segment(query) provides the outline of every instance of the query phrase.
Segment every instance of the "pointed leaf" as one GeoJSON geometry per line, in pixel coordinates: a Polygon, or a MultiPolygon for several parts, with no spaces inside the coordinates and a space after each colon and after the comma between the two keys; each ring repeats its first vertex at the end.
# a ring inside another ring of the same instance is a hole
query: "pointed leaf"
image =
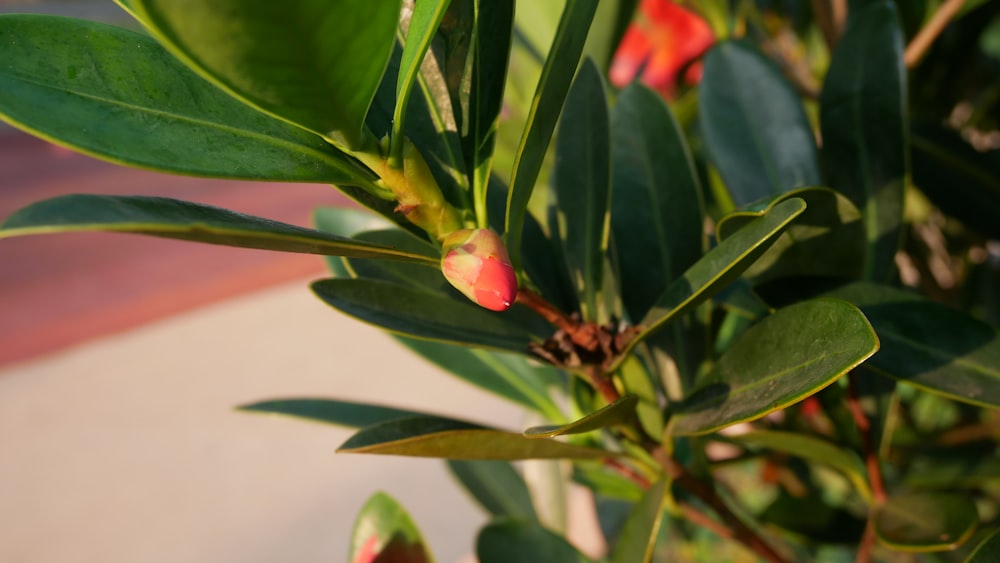
{"type": "Polygon", "coordinates": [[[567,96],[561,116],[556,144],[556,158],[553,182],[559,234],[564,257],[580,298],[583,320],[599,321],[598,305],[603,287],[604,260],[608,250],[610,193],[610,142],[608,105],[604,82],[592,58],[585,58],[567,96]]]}
{"type": "Polygon", "coordinates": [[[471,461],[447,460],[447,467],[481,506],[494,516],[505,516],[525,520],[533,520],[537,518],[530,494],[524,480],[511,463],[506,461],[471,461]]]}
{"type": "Polygon", "coordinates": [[[784,308],[747,330],[698,383],[696,389],[677,408],[671,426],[673,433],[680,435],[706,434],[737,423],[756,419],[795,403],[821,390],[878,351],[879,341],[869,323],[857,308],[843,300],[819,299],[803,302],[784,308]]]}
{"type": "Polygon", "coordinates": [[[869,369],[955,400],[991,408],[1000,407],[1000,333],[985,323],[942,304],[931,302],[906,291],[869,283],[855,283],[826,294],[853,303],[863,311],[878,334],[882,344],[880,351],[865,365],[869,369]]]}
{"type": "Polygon", "coordinates": [[[0,238],[36,234],[89,231],[124,232],[238,247],[326,255],[377,258],[435,264],[434,258],[391,247],[359,241],[210,206],[166,198],[139,196],[114,196],[75,194],[44,200],[17,211],[0,223],[0,238]]]}
{"type": "Polygon", "coordinates": [[[488,525],[481,530],[477,539],[476,554],[480,563],[503,563],[536,561],[548,563],[594,563],[590,559],[584,556],[562,537],[546,529],[536,522],[531,521],[505,520],[488,525]]]}
{"type": "Polygon", "coordinates": [[[741,445],[762,447],[793,455],[814,463],[827,465],[837,470],[850,480],[853,487],[868,503],[872,498],[866,475],[866,470],[860,458],[852,451],[838,446],[817,437],[792,432],[778,431],[758,430],[730,437],[741,445]]]}
{"type": "Polygon", "coordinates": [[[1000,560],[1000,529],[992,533],[978,545],[965,561],[965,563],[991,563],[1000,560]]]}
{"type": "Polygon", "coordinates": [[[525,356],[477,349],[458,347],[450,344],[397,336],[398,341],[411,350],[454,375],[493,394],[510,400],[526,408],[534,410],[551,419],[560,419],[563,415],[548,393],[547,386],[563,384],[565,376],[554,367],[529,361],[525,356]]]}
{"type": "Polygon", "coordinates": [[[281,415],[336,425],[356,428],[369,426],[391,420],[421,415],[416,412],[371,404],[324,399],[308,398],[289,398],[265,401],[239,406],[238,410],[248,412],[281,415]]]}
{"type": "MultiPolygon", "coordinates": [[[[318,207],[313,210],[312,222],[316,229],[323,232],[340,236],[350,237],[357,233],[370,230],[390,227],[391,223],[383,217],[365,210],[346,207],[318,207]]],[[[327,257],[327,265],[334,277],[350,277],[344,260],[340,257],[327,257]]]]}
{"type": "Polygon", "coordinates": [[[913,183],[940,209],[971,227],[994,239],[1000,239],[1000,207],[994,204],[1000,200],[1000,150],[980,151],[963,139],[959,131],[949,129],[937,122],[916,121],[912,123],[912,169],[913,183]]]}
{"type": "Polygon", "coordinates": [[[598,4],[597,0],[567,0],[557,28],[555,37],[536,89],[521,140],[514,159],[510,190],[508,194],[505,233],[512,261],[516,269],[520,269],[521,232],[529,200],[533,190],[562,107],[574,75],[598,4]]]}
{"type": "Polygon", "coordinates": [[[877,509],[874,518],[876,536],[883,544],[898,551],[915,552],[926,552],[951,550],[968,540],[978,524],[978,516],[976,506],[972,499],[964,495],[948,493],[912,493],[892,497],[877,509]]]}
{"type": "Polygon", "coordinates": [[[668,497],[669,487],[669,480],[664,477],[659,480],[645,492],[642,498],[631,511],[616,543],[611,558],[612,563],[631,563],[648,562],[652,558],[668,497]]]}
{"type": "MultiPolygon", "coordinates": [[[[864,270],[866,239],[861,214],[851,201],[844,196],[827,188],[812,187],[794,190],[776,198],[771,204],[793,197],[802,198],[807,204],[806,211],[796,219],[768,251],[743,274],[758,284],[777,278],[791,276],[823,276],[854,279],[860,278],[864,270]]],[[[718,225],[718,239],[723,240],[757,216],[760,212],[743,211],[727,215],[718,225]]]]}
{"type": "Polygon", "coordinates": [[[798,95],[771,61],[749,44],[726,40],[710,50],[704,60],[704,75],[699,92],[700,124],[705,136],[706,147],[733,200],[738,207],[785,192],[797,187],[821,184],[814,137],[798,95]]]}
{"type": "Polygon", "coordinates": [[[445,296],[414,287],[380,280],[352,279],[329,279],[315,282],[311,288],[323,301],[349,315],[394,333],[420,338],[522,353],[526,353],[531,342],[542,338],[530,328],[519,325],[513,315],[491,312],[470,303],[460,302],[445,296]]]}
{"type": "Polygon", "coordinates": [[[756,259],[760,257],[787,227],[793,219],[805,210],[805,204],[801,199],[793,198],[776,205],[732,236],[707,253],[669,286],[639,324],[642,330],[627,346],[623,356],[633,349],[638,343],[673,320],[690,311],[740,276],[756,259]]]}
{"type": "Polygon", "coordinates": [[[487,189],[490,181],[498,121],[503,104],[503,97],[513,35],[514,13],[514,0],[494,0],[489,2],[477,2],[476,29],[473,48],[473,62],[469,88],[469,125],[462,138],[463,153],[466,159],[466,167],[471,176],[477,217],[480,221],[486,220],[487,189]]]}
{"type": "Polygon", "coordinates": [[[621,294],[626,310],[633,320],[641,319],[672,280],[679,277],[701,257],[705,247],[702,221],[704,214],[701,190],[687,145],[672,113],[659,95],[636,81],[620,93],[612,113],[613,155],[613,200],[611,225],[622,287],[627,289],[621,294]]]}
{"type": "Polygon", "coordinates": [[[626,421],[634,415],[638,400],[637,395],[626,395],[599,410],[568,424],[562,425],[552,425],[531,427],[523,431],[523,435],[528,438],[552,438],[562,435],[584,433],[615,425],[626,421]]]}
{"type": "Polygon", "coordinates": [[[904,43],[894,3],[889,1],[870,2],[862,9],[852,11],[845,30],[834,51],[820,98],[823,145],[821,153],[827,184],[850,198],[865,215],[866,232],[869,245],[866,262],[866,278],[886,282],[895,270],[894,257],[901,241],[904,186],[907,173],[906,84],[903,50],[904,43]]]}
{"type": "Polygon", "coordinates": [[[393,134],[391,138],[394,147],[399,147],[398,158],[402,153],[402,134],[411,90],[414,85],[425,55],[447,9],[451,0],[422,0],[407,7],[412,9],[407,28],[406,39],[404,43],[396,87],[396,97],[393,121],[393,134]]]}
{"type": "Polygon", "coordinates": [[[188,175],[229,178],[367,185],[376,177],[364,167],[310,133],[263,114],[230,97],[188,69],[147,36],[99,23],[49,16],[13,14],[0,16],[0,118],[46,139],[116,163],[188,175]]]}
{"type": "Polygon", "coordinates": [[[373,563],[377,561],[391,561],[401,563],[431,563],[433,559],[427,550],[426,543],[410,516],[400,504],[387,494],[380,492],[372,496],[362,508],[356,520],[352,534],[349,558],[350,563],[373,563]]]}
{"type": "Polygon", "coordinates": [[[471,460],[572,459],[589,459],[610,457],[616,454],[602,450],[574,445],[552,440],[534,440],[526,438],[519,434],[493,429],[466,422],[429,416],[423,416],[390,421],[365,428],[348,439],[337,451],[345,453],[364,453],[471,460]]]}
{"type": "Polygon", "coordinates": [[[360,145],[365,117],[392,51],[400,10],[400,0],[373,1],[365,0],[291,0],[283,2],[248,2],[241,0],[129,0],[130,5],[144,25],[177,56],[224,89],[264,111],[325,136],[337,133],[353,148],[360,145]]]}

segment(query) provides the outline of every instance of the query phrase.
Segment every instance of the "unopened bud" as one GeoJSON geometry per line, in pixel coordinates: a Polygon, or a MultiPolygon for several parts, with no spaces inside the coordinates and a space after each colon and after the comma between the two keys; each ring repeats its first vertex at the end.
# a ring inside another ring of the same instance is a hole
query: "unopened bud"
{"type": "Polygon", "coordinates": [[[478,305],[494,311],[504,311],[512,305],[517,294],[517,280],[506,249],[500,237],[490,229],[461,229],[449,234],[443,241],[443,255],[441,263],[442,272],[449,283],[478,305]]]}

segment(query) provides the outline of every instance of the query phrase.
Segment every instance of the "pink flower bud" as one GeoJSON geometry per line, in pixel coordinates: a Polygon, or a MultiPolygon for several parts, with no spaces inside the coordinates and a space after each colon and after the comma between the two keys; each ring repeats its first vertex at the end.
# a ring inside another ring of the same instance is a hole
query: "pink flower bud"
{"type": "Polygon", "coordinates": [[[506,249],[500,237],[490,229],[461,229],[450,234],[443,240],[443,255],[441,263],[442,272],[449,283],[473,301],[484,308],[496,311],[504,311],[511,306],[517,296],[517,280],[506,249]]]}

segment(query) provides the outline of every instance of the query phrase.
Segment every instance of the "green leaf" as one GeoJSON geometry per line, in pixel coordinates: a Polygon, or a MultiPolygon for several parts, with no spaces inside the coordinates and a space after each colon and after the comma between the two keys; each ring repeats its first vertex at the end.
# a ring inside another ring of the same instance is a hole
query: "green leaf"
{"type": "Polygon", "coordinates": [[[912,169],[913,182],[937,207],[971,227],[995,239],[1000,239],[1000,207],[994,203],[1000,200],[1000,149],[983,152],[975,149],[956,130],[948,129],[936,122],[919,121],[911,123],[912,169]]]}
{"type": "Polygon", "coordinates": [[[992,533],[978,545],[965,561],[965,563],[991,563],[1000,560],[1000,529],[992,533]]]}
{"type": "Polygon", "coordinates": [[[370,563],[376,561],[393,561],[403,563],[431,563],[433,559],[427,549],[424,539],[409,515],[401,505],[386,493],[380,492],[372,496],[362,508],[355,522],[352,537],[348,561],[352,563],[370,563]]]}
{"type": "Polygon", "coordinates": [[[831,297],[844,299],[860,307],[880,337],[881,350],[865,365],[871,370],[958,401],[991,408],[1000,407],[1000,333],[985,323],[942,304],[931,302],[906,291],[869,283],[855,283],[827,293],[831,297]]]}
{"type": "Polygon", "coordinates": [[[867,502],[871,502],[872,496],[866,477],[866,470],[861,460],[853,451],[840,447],[820,438],[808,435],[783,431],[756,430],[751,432],[730,436],[733,441],[743,445],[761,447],[797,456],[810,462],[830,466],[844,475],[851,483],[854,488],[867,502]]]}
{"type": "Polygon", "coordinates": [[[594,563],[578,551],[561,536],[544,528],[538,522],[515,520],[510,519],[490,524],[481,530],[477,539],[476,552],[479,563],[502,563],[538,561],[548,563],[594,563]]]}
{"type": "Polygon", "coordinates": [[[314,135],[247,107],[194,74],[147,36],[95,22],[49,16],[13,14],[0,16],[0,118],[43,138],[116,163],[188,175],[244,179],[370,185],[375,177],[369,170],[314,135]]]}
{"type": "Polygon", "coordinates": [[[779,527],[805,537],[811,542],[846,544],[857,544],[864,531],[865,522],[843,507],[833,506],[822,497],[822,489],[803,497],[793,496],[781,487],[777,497],[758,517],[762,523],[779,527]]]}
{"type": "Polygon", "coordinates": [[[700,122],[709,154],[722,177],[735,204],[741,206],[789,191],[797,187],[821,184],[814,138],[799,97],[774,64],[749,44],[733,41],[724,41],[716,45],[705,57],[703,79],[699,90],[700,122]]]}
{"type": "Polygon", "coordinates": [[[782,309],[747,330],[698,383],[696,388],[676,410],[670,425],[674,434],[683,435],[705,434],[740,422],[751,421],[795,403],[821,390],[878,351],[879,342],[872,327],[857,308],[843,300],[819,299],[798,303],[782,309]]]}
{"type": "Polygon", "coordinates": [[[547,386],[560,384],[566,377],[554,367],[530,361],[524,356],[484,350],[458,347],[450,344],[397,336],[398,341],[414,352],[459,378],[493,394],[510,400],[524,407],[538,412],[548,418],[558,420],[562,418],[561,412],[548,393],[547,386]]]}
{"type": "Polygon", "coordinates": [[[685,272],[683,276],[671,283],[639,324],[642,330],[627,346],[622,355],[626,355],[641,341],[673,320],[678,318],[709,298],[741,275],[777,238],[788,226],[792,220],[805,210],[805,203],[800,199],[794,198],[775,205],[763,215],[750,223],[707,253],[685,272]]]}
{"type": "Polygon", "coordinates": [[[365,428],[348,439],[337,451],[345,453],[364,453],[470,460],[576,459],[590,459],[611,457],[617,454],[603,450],[579,446],[552,440],[537,440],[526,438],[519,434],[493,429],[467,422],[428,416],[420,416],[404,419],[397,419],[365,428]]]}
{"type": "Polygon", "coordinates": [[[898,551],[915,552],[927,552],[951,550],[968,540],[978,524],[978,516],[976,506],[972,499],[964,495],[949,493],[910,493],[892,497],[877,509],[874,518],[876,537],[886,546],[898,551]]]}
{"type": "MultiPolygon", "coordinates": [[[[827,188],[812,187],[794,190],[776,198],[771,204],[793,197],[803,199],[807,205],[806,211],[796,218],[785,232],[760,259],[743,274],[759,284],[775,278],[793,276],[824,276],[838,278],[859,279],[863,274],[866,239],[861,214],[850,200],[837,192],[827,188]]],[[[761,213],[751,211],[744,211],[727,215],[718,225],[718,239],[724,240],[761,213]]]]}
{"type": "Polygon", "coordinates": [[[466,167],[471,176],[477,217],[482,228],[487,220],[487,192],[490,181],[498,122],[503,103],[503,96],[513,34],[514,14],[514,0],[494,0],[489,2],[475,2],[477,8],[472,71],[469,80],[469,127],[462,137],[463,153],[466,159],[466,167]]]}
{"type": "Polygon", "coordinates": [[[700,258],[706,246],[702,222],[704,211],[701,190],[689,150],[676,120],[661,96],[635,81],[620,93],[612,113],[613,157],[613,201],[611,223],[624,305],[631,319],[641,319],[672,280],[679,277],[700,258]]]}
{"type": "Polygon", "coordinates": [[[350,402],[328,399],[304,398],[289,398],[265,401],[239,406],[237,410],[248,412],[281,415],[336,425],[356,428],[369,426],[395,419],[419,416],[420,413],[372,404],[350,402]]]}
{"type": "Polygon", "coordinates": [[[205,205],[159,197],[74,194],[41,201],[16,212],[0,223],[0,238],[37,234],[90,231],[124,232],[229,246],[325,255],[389,259],[436,265],[437,259],[395,248],[368,243],[205,205]]]}
{"type": "Polygon", "coordinates": [[[526,125],[514,158],[510,190],[508,194],[505,228],[508,249],[515,269],[520,269],[521,232],[530,197],[533,190],[562,107],[577,67],[598,2],[594,0],[567,0],[548,56],[531,103],[526,125]]]}
{"type": "Polygon", "coordinates": [[[284,2],[247,2],[243,0],[128,0],[134,13],[169,50],[222,88],[257,108],[322,135],[342,137],[350,148],[360,147],[365,117],[385,69],[394,43],[400,11],[400,0],[372,2],[368,0],[291,0],[284,2]]]}
{"type": "Polygon", "coordinates": [[[669,480],[664,477],[659,480],[645,492],[642,498],[633,508],[626,521],[611,556],[612,563],[634,563],[651,561],[666,505],[669,498],[669,480]]]}
{"type": "Polygon", "coordinates": [[[584,433],[622,423],[634,416],[638,400],[637,395],[625,395],[614,402],[595,412],[565,425],[550,425],[527,428],[523,433],[525,437],[537,439],[542,438],[552,438],[563,435],[584,433]]]}
{"type": "Polygon", "coordinates": [[[904,187],[907,173],[906,80],[903,59],[903,39],[894,3],[889,1],[870,2],[861,10],[852,12],[843,35],[834,51],[820,98],[823,145],[821,155],[827,184],[847,196],[863,211],[869,248],[866,260],[866,279],[886,282],[895,271],[894,256],[901,242],[904,187]]]}
{"type": "Polygon", "coordinates": [[[394,333],[420,338],[522,353],[527,353],[530,343],[543,338],[531,328],[520,325],[510,311],[502,314],[491,312],[470,303],[456,301],[445,295],[430,292],[421,288],[380,280],[358,279],[330,279],[313,282],[312,289],[323,301],[346,314],[394,333]]]}
{"type": "MultiPolygon", "coordinates": [[[[380,216],[365,210],[343,207],[318,207],[313,210],[312,222],[316,229],[323,232],[340,236],[350,237],[360,232],[391,227],[392,223],[380,216]]],[[[334,277],[350,277],[344,258],[336,257],[327,257],[327,265],[334,277]]]]}
{"type": "Polygon", "coordinates": [[[425,55],[436,32],[447,10],[451,0],[423,0],[412,3],[412,13],[409,20],[407,33],[403,48],[395,93],[396,97],[392,124],[393,132],[391,139],[391,157],[397,165],[401,165],[401,161],[403,146],[405,118],[411,90],[415,82],[425,55]]]}
{"type": "Polygon", "coordinates": [[[564,257],[580,298],[583,320],[600,322],[599,305],[603,288],[604,260],[608,250],[610,193],[610,142],[608,105],[604,82],[593,60],[585,58],[567,95],[561,116],[556,144],[556,157],[553,183],[559,235],[564,257]]]}
{"type": "Polygon", "coordinates": [[[990,484],[1000,482],[1000,459],[978,450],[967,453],[948,448],[947,455],[941,455],[937,452],[931,452],[927,455],[919,457],[913,461],[903,479],[903,485],[909,489],[979,489],[990,486],[990,484]]]}
{"type": "Polygon", "coordinates": [[[537,520],[530,493],[524,480],[511,463],[506,461],[470,461],[448,460],[447,465],[449,469],[478,503],[493,516],[504,516],[526,520],[537,520]]]}

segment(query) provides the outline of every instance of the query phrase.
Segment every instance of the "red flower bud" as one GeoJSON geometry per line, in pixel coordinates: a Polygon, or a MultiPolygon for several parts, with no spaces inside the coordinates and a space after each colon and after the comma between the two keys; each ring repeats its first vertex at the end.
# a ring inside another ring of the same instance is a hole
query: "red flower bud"
{"type": "Polygon", "coordinates": [[[517,295],[517,280],[506,249],[500,237],[490,229],[461,229],[450,234],[444,239],[441,266],[442,272],[448,282],[472,301],[485,308],[496,311],[504,311],[512,305],[517,295]]]}

